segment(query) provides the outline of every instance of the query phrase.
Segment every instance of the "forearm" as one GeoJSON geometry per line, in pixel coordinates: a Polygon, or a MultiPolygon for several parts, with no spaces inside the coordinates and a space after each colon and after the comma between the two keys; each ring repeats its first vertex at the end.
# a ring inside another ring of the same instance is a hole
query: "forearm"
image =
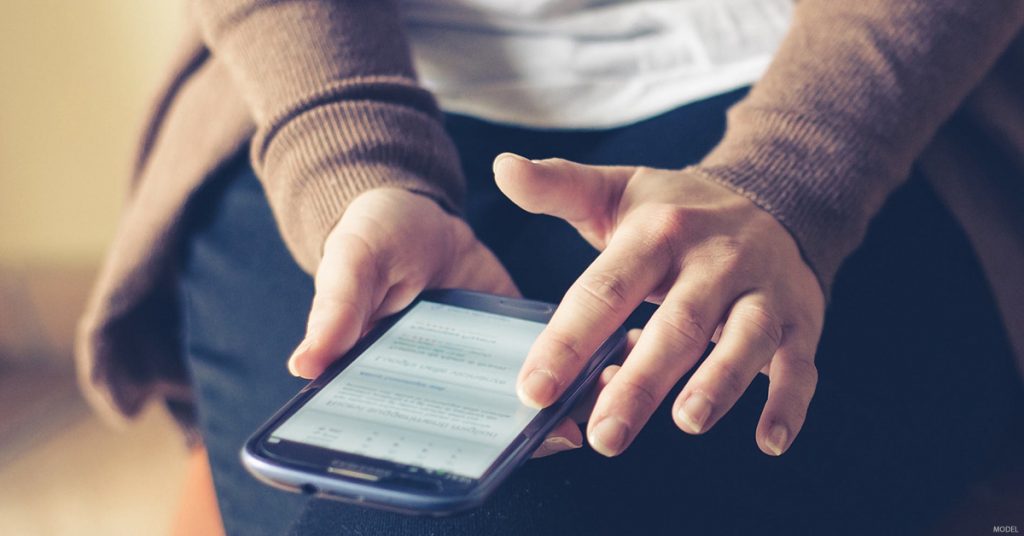
{"type": "Polygon", "coordinates": [[[286,242],[303,269],[313,272],[320,260],[324,239],[351,200],[361,192],[380,186],[395,186],[431,196],[449,210],[457,210],[464,192],[456,151],[441,125],[440,114],[431,95],[417,85],[396,7],[392,1],[295,0],[284,2],[260,0],[195,0],[195,7],[205,38],[215,57],[227,65],[258,126],[251,148],[252,163],[264,186],[286,242]]]}
{"type": "Polygon", "coordinates": [[[1013,1],[960,2],[956,0],[839,2],[834,0],[800,0],[794,15],[794,23],[769,69],[744,101],[730,111],[728,130],[722,142],[697,168],[709,177],[747,195],[791,230],[826,290],[841,262],[860,242],[868,222],[889,194],[909,173],[910,166],[938,128],[979,81],[1022,26],[1024,3],[1013,1]]]}

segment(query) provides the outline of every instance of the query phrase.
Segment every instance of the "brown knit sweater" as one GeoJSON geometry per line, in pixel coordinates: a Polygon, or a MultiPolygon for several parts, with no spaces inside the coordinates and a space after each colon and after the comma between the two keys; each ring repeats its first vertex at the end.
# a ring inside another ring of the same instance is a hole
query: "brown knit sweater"
{"type": "MultiPolygon", "coordinates": [[[[328,0],[195,0],[193,6],[202,39],[191,35],[149,122],[136,169],[133,192],[80,331],[78,355],[85,390],[99,407],[132,416],[153,395],[187,405],[191,398],[181,365],[175,320],[173,274],[177,225],[188,198],[231,154],[251,139],[251,157],[287,244],[299,264],[312,274],[319,261],[325,236],[355,194],[386,184],[426,194],[456,213],[465,193],[455,150],[442,127],[433,97],[417,85],[394,1],[328,0]]],[[[966,2],[959,0],[800,0],[791,29],[770,67],[748,96],[730,112],[727,132],[719,146],[689,173],[721,183],[750,198],[789,229],[826,290],[843,259],[860,243],[868,222],[955,111],[983,125],[1004,124],[987,131],[1000,150],[1024,170],[1024,85],[1020,33],[1024,20],[1024,2],[1009,0],[966,2]],[[1005,113],[1021,120],[1006,127],[1005,113]]],[[[961,154],[940,168],[947,171],[973,159],[969,147],[959,147],[961,154]]]]}

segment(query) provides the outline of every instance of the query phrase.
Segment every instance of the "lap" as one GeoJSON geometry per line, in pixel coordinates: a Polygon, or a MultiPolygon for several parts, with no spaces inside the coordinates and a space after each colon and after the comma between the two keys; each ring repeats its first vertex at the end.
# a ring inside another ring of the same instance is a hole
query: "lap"
{"type": "Polygon", "coordinates": [[[308,499],[264,486],[251,478],[239,462],[240,447],[251,432],[298,391],[306,383],[289,375],[284,362],[304,333],[304,322],[313,293],[312,281],[286,254],[262,190],[243,156],[224,169],[216,182],[210,184],[190,209],[190,218],[179,281],[182,300],[185,356],[196,399],[200,427],[209,457],[220,509],[230,534],[283,534],[290,519],[298,516],[308,499]]]}
{"type": "MultiPolygon", "coordinates": [[[[236,456],[247,435],[303,385],[285,371],[285,358],[301,337],[312,294],[312,281],[294,265],[282,244],[259,185],[243,158],[239,158],[200,196],[191,213],[181,277],[186,323],[186,352],[198,399],[200,423],[210,456],[223,517],[230,534],[278,534],[293,522],[296,533],[443,534],[519,534],[735,532],[742,530],[802,532],[855,532],[870,529],[921,531],[942,508],[956,499],[998,440],[1005,423],[1020,418],[1021,397],[1003,334],[982,276],[959,229],[923,183],[915,180],[895,195],[873,226],[865,244],[840,273],[818,357],[822,380],[804,432],[785,456],[776,460],[759,453],[752,436],[768,383],[761,377],[710,434],[695,438],[678,432],[664,406],[623,456],[608,460],[585,449],[527,463],[480,511],[450,519],[416,519],[292,495],[264,486],[246,475],[236,456]]],[[[534,158],[557,156],[598,164],[638,164],[677,168],[697,160],[714,144],[723,129],[724,110],[738,93],[686,108],[627,129],[581,133],[533,132],[451,116],[447,125],[460,150],[469,182],[468,221],[507,267],[526,296],[555,302],[596,254],[566,223],[524,213],[504,200],[491,181],[490,160],[506,149],[534,158]]],[[[631,321],[643,323],[643,311],[631,321]]]]}

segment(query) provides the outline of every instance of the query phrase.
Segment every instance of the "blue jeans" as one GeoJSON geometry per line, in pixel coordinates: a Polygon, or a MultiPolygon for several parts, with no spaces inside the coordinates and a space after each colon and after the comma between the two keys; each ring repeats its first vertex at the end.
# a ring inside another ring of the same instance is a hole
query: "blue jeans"
{"type": "MultiPolygon", "coordinates": [[[[245,438],[304,384],[286,373],[285,360],[302,335],[313,291],[311,279],[297,268],[283,245],[261,187],[241,154],[204,189],[189,208],[180,275],[186,356],[197,398],[199,422],[210,457],[218,499],[228,534],[448,534],[459,535],[805,533],[927,533],[971,483],[1006,464],[1009,456],[999,450],[1010,430],[1021,430],[1024,398],[989,291],[963,234],[922,180],[914,179],[894,195],[874,223],[863,247],[850,259],[838,277],[818,357],[821,380],[805,428],[788,453],[777,459],[762,455],[754,443],[754,428],[766,394],[767,379],[759,377],[730,413],[706,436],[689,437],[674,427],[665,403],[625,454],[610,460],[584,449],[526,463],[483,508],[466,515],[444,519],[413,518],[290,494],[264,486],[245,473],[237,457],[245,438]]],[[[558,219],[527,214],[508,202],[494,187],[489,162],[506,149],[534,158],[557,156],[594,164],[635,164],[675,169],[699,160],[722,136],[725,109],[743,95],[739,91],[687,106],[635,125],[605,131],[547,132],[491,124],[466,117],[448,116],[446,126],[460,151],[469,189],[466,217],[484,243],[493,249],[527,297],[556,302],[597,253],[558,219]]],[[[651,308],[643,306],[629,323],[641,326],[651,308]]],[[[980,520],[982,529],[997,520],[980,520]]]]}

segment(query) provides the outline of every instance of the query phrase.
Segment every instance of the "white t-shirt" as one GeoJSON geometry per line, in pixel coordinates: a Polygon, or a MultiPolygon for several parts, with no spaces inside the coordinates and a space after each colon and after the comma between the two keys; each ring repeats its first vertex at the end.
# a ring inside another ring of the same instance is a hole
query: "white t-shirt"
{"type": "Polygon", "coordinates": [[[646,119],[685,104],[748,85],[760,77],[789,24],[793,0],[403,0],[403,13],[420,81],[436,94],[443,109],[502,123],[542,128],[610,128],[646,119]]]}

